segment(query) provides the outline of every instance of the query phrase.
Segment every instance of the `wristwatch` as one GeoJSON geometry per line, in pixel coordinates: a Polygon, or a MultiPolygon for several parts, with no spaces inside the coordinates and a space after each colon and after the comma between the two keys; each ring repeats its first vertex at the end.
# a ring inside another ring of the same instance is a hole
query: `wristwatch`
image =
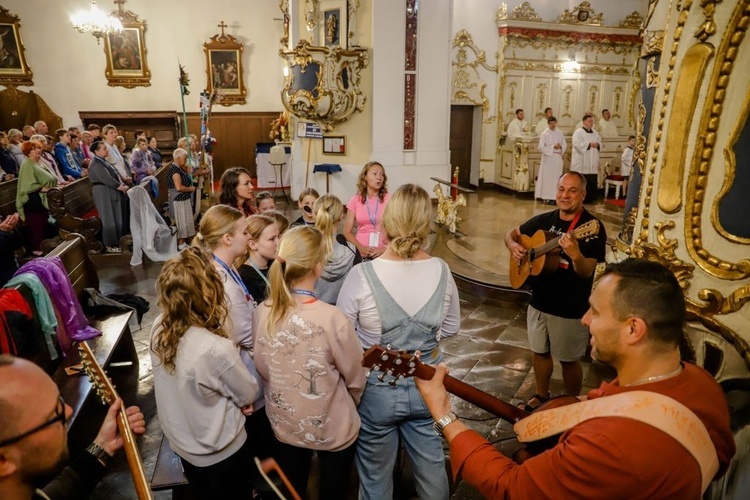
{"type": "Polygon", "coordinates": [[[85,450],[92,455],[106,468],[107,464],[112,457],[108,452],[95,443],[91,443],[85,450]]]}
{"type": "Polygon", "coordinates": [[[445,415],[434,423],[434,428],[437,435],[442,435],[445,428],[451,423],[459,419],[458,418],[457,415],[451,411],[445,415]]]}

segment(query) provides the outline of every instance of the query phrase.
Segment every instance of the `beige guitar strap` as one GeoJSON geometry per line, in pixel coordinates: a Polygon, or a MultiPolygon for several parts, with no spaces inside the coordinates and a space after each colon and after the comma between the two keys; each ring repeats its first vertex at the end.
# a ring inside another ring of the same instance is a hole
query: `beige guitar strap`
{"type": "Polygon", "coordinates": [[[536,413],[516,423],[514,429],[520,442],[530,442],[559,434],[588,419],[611,416],[628,418],[642,422],[660,430],[678,441],[691,453],[698,463],[702,474],[702,486],[704,493],[719,468],[717,453],[706,428],[700,419],[689,409],[677,401],[665,395],[647,391],[632,391],[610,396],[602,397],[536,413]]]}

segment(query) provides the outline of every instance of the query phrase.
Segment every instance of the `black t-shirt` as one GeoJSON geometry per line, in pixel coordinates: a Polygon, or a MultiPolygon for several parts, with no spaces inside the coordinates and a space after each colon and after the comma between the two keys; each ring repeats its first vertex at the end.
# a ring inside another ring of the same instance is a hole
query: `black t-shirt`
{"type": "MultiPolygon", "coordinates": [[[[572,319],[582,318],[588,308],[588,301],[593,282],[593,275],[588,278],[581,277],[576,273],[568,256],[563,251],[560,255],[560,265],[554,273],[542,273],[538,276],[528,278],[532,291],[531,305],[540,311],[560,317],[572,319]]],[[[538,230],[548,231],[560,235],[567,233],[572,221],[565,221],[560,219],[558,209],[534,217],[520,226],[521,234],[531,236],[538,230]]],[[[589,258],[595,258],[597,262],[603,262],[605,258],[606,246],[606,231],[600,220],[598,234],[578,240],[579,247],[583,256],[589,258]]],[[[577,228],[596,218],[584,209],[575,227],[577,228]]]]}
{"type": "MultiPolygon", "coordinates": [[[[243,281],[249,292],[255,301],[255,302],[259,304],[264,301],[267,296],[267,286],[266,282],[256,269],[251,266],[243,263],[238,269],[238,273],[243,281]]],[[[260,271],[267,279],[268,272],[272,261],[269,261],[269,266],[265,269],[261,269],[260,271]]]]}

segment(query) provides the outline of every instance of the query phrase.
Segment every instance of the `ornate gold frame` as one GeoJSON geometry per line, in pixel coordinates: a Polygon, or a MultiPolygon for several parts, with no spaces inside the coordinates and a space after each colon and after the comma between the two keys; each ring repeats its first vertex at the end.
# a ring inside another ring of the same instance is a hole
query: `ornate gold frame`
{"type": "Polygon", "coordinates": [[[118,10],[110,13],[121,21],[124,33],[136,34],[137,53],[140,67],[136,69],[130,69],[118,68],[114,62],[112,49],[114,40],[119,37],[124,39],[123,34],[112,34],[104,37],[105,43],[104,49],[106,58],[106,66],[105,75],[108,81],[108,86],[119,86],[127,88],[134,88],[140,86],[150,86],[151,73],[147,61],[147,51],[145,43],[146,22],[138,19],[137,15],[130,11],[125,11],[122,6],[125,1],[117,1],[118,10]]]}
{"type": "MultiPolygon", "coordinates": [[[[5,33],[13,32],[14,49],[17,53],[17,67],[5,68],[0,68],[0,84],[11,87],[20,86],[32,86],[33,82],[32,78],[33,74],[26,61],[25,56],[25,51],[20,32],[20,18],[12,14],[6,9],[0,6],[0,30],[5,25],[10,30],[5,33]]],[[[9,54],[7,50],[3,48],[4,55],[9,54]]],[[[8,40],[3,40],[5,46],[8,44],[8,40]]]]}
{"type": "Polygon", "coordinates": [[[244,70],[242,62],[244,45],[233,36],[225,34],[226,25],[223,21],[218,25],[222,32],[211,37],[210,41],[203,44],[206,60],[207,90],[210,95],[216,87],[219,97],[218,103],[225,107],[237,104],[245,104],[247,93],[244,82],[244,70]],[[236,63],[236,84],[229,87],[214,86],[214,82],[219,82],[212,63],[213,56],[219,59],[228,59],[223,64],[236,63]]]}

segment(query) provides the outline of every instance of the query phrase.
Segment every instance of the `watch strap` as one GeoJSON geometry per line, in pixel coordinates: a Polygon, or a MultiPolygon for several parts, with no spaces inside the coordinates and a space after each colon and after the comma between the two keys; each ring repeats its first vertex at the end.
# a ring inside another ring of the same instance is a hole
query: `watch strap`
{"type": "Polygon", "coordinates": [[[443,434],[443,430],[451,423],[459,419],[458,418],[457,415],[451,411],[442,417],[434,423],[434,427],[436,434],[441,435],[443,434]]]}
{"type": "Polygon", "coordinates": [[[86,449],[86,451],[97,459],[102,465],[106,467],[109,461],[112,457],[108,452],[95,443],[91,443],[86,449]]]}

